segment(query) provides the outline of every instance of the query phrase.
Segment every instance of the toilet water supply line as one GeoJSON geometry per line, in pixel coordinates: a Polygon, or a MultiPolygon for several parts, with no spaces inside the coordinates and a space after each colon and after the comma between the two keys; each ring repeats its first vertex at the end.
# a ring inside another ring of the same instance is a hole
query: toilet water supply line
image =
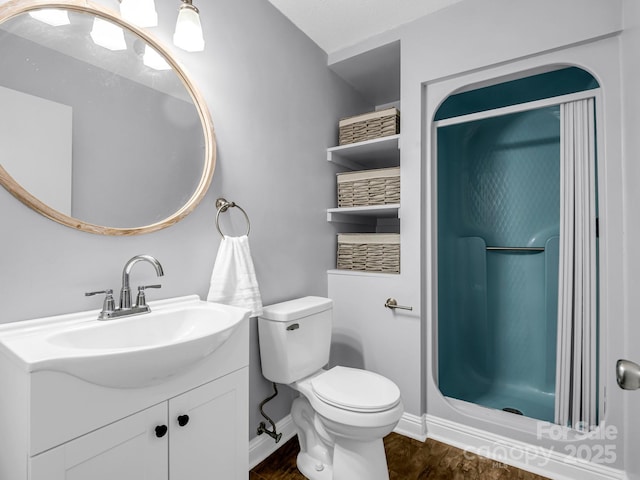
{"type": "Polygon", "coordinates": [[[273,382],[274,393],[268,397],[260,403],[259,408],[261,415],[271,424],[272,430],[267,429],[266,423],[261,421],[257,430],[257,436],[265,433],[275,440],[275,444],[279,442],[282,436],[282,433],[277,433],[275,424],[273,421],[263,410],[264,405],[278,395],[277,384],[273,382]]]}

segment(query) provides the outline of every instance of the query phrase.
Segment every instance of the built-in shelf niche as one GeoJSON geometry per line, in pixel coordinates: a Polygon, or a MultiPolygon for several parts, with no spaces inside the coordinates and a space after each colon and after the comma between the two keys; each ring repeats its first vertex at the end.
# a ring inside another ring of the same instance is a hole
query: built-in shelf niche
{"type": "MultiPolygon", "coordinates": [[[[380,45],[347,57],[340,55],[329,60],[329,67],[359,92],[364,100],[377,110],[394,106],[401,111],[400,101],[400,41],[396,40],[384,45],[380,45]]],[[[367,170],[400,166],[400,134],[360,142],[327,148],[327,160],[345,171],[367,170]]],[[[340,231],[370,233],[400,233],[400,204],[392,204],[355,207],[327,208],[327,221],[340,225],[340,231]]],[[[398,276],[396,274],[350,270],[342,270],[334,269],[327,272],[331,275],[344,275],[356,277],[373,276],[398,276]]],[[[353,115],[366,112],[352,112],[353,115]]]]}

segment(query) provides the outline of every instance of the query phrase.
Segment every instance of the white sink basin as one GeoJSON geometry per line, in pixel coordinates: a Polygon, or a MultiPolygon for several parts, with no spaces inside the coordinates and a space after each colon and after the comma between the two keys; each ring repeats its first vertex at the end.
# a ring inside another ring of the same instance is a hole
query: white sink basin
{"type": "Polygon", "coordinates": [[[242,322],[249,319],[249,310],[203,301],[196,296],[150,302],[152,311],[146,314],[101,321],[97,319],[98,311],[91,311],[10,324],[0,327],[0,350],[31,372],[46,370],[64,372],[95,384],[118,388],[131,388],[142,387],[158,383],[210,355],[228,339],[242,322]]]}

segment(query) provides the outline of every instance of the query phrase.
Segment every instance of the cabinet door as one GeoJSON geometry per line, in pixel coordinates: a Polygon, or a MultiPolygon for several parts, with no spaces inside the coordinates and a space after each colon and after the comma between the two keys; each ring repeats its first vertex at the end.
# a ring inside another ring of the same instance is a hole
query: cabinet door
{"type": "Polygon", "coordinates": [[[168,480],[168,435],[157,436],[155,426],[167,426],[167,402],[160,404],[128,417],[33,457],[30,460],[30,480],[168,480]]]}
{"type": "Polygon", "coordinates": [[[244,368],[186,393],[169,401],[170,455],[170,480],[239,480],[248,478],[248,369],[244,368]]]}

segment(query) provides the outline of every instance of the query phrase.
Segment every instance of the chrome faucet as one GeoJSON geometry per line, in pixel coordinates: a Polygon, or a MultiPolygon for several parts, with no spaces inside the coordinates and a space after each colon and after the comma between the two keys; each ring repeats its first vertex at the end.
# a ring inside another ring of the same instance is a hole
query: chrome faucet
{"type": "MultiPolygon", "coordinates": [[[[130,277],[130,272],[135,264],[141,261],[146,261],[152,264],[156,271],[158,277],[164,276],[163,268],[157,259],[150,255],[137,255],[128,260],[124,267],[122,275],[122,285],[120,293],[120,301],[119,303],[120,309],[128,309],[132,308],[131,304],[130,277]]],[[[147,286],[144,288],[161,288],[158,286],[147,286]]]]}
{"type": "Polygon", "coordinates": [[[160,284],[139,286],[138,293],[135,305],[131,306],[130,274],[132,269],[135,264],[141,261],[146,261],[152,264],[156,271],[157,277],[164,276],[164,271],[159,261],[152,256],[148,255],[137,255],[128,260],[124,267],[122,275],[122,286],[120,294],[119,308],[115,308],[115,303],[113,297],[113,291],[110,289],[99,291],[85,293],[85,297],[103,293],[106,294],[102,309],[98,317],[99,320],[103,320],[150,312],[150,309],[146,302],[145,293],[145,289],[152,288],[161,288],[160,284]]]}

